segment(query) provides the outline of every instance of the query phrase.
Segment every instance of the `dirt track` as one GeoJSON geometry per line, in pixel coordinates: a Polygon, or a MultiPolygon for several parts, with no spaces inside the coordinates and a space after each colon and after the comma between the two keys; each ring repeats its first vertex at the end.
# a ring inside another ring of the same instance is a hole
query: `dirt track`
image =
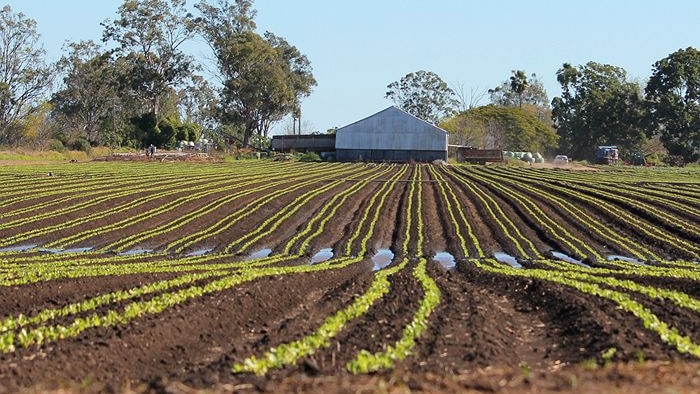
{"type": "MultiPolygon", "coordinates": [[[[135,387],[172,391],[186,387],[251,391],[363,391],[385,385],[394,390],[409,388],[432,392],[473,390],[511,392],[559,390],[590,392],[618,386],[622,392],[654,392],[663,381],[684,393],[700,386],[698,359],[680,352],[643,326],[639,318],[620,309],[616,303],[552,282],[483,271],[471,259],[478,257],[474,244],[463,252],[436,179],[428,166],[413,166],[386,193],[386,200],[368,242],[369,252],[362,261],[340,269],[264,277],[176,305],[160,313],[141,317],[125,325],[90,329],[78,336],[0,355],[0,392],[13,392],[19,388],[89,379],[91,389],[135,387]],[[372,255],[381,248],[391,248],[399,257],[407,233],[409,237],[409,266],[391,277],[391,290],[359,319],[351,321],[328,346],[294,365],[260,376],[231,373],[231,364],[312,333],[330,315],[348,305],[368,288],[374,276],[372,255]],[[393,371],[363,376],[349,375],[344,366],[361,349],[377,352],[398,340],[424,294],[411,271],[419,255],[430,257],[443,250],[452,254],[457,261],[455,269],[446,269],[432,260],[427,270],[440,289],[442,300],[430,316],[429,330],[420,337],[410,357],[397,363],[393,371]],[[418,228],[407,229],[407,208],[413,171],[422,171],[422,211],[412,213],[423,218],[424,245],[415,244],[418,228]],[[615,367],[596,369],[585,365],[604,363],[604,353],[614,348],[615,367]],[[635,365],[642,358],[653,363],[635,365]]],[[[228,229],[189,246],[186,251],[205,249],[223,250],[229,243],[265,228],[266,219],[313,191],[328,185],[329,189],[313,197],[265,236],[239,252],[239,257],[212,254],[206,264],[226,263],[265,247],[277,254],[339,194],[365,177],[387,170],[379,165],[356,179],[325,179],[265,201],[266,192],[249,194],[231,203],[216,207],[187,226],[167,228],[186,212],[213,205],[238,189],[235,181],[223,184],[227,189],[155,214],[152,218],[63,247],[89,246],[97,249],[129,236],[163,226],[163,231],[132,247],[159,250],[188,235],[215,225],[218,220],[255,201],[264,201],[257,214],[228,229]]],[[[525,269],[538,267],[536,255],[558,250],[573,255],[575,250],[555,237],[529,210],[525,202],[486,180],[497,173],[488,170],[458,171],[438,169],[455,193],[459,206],[487,257],[502,251],[518,257],[525,269]],[[521,235],[508,234],[490,217],[491,201],[503,210],[493,214],[510,220],[521,235]],[[533,247],[523,256],[513,238],[531,241],[533,247]]],[[[177,277],[175,270],[156,273],[93,276],[0,287],[0,310],[3,316],[34,313],[102,294],[177,277]]],[[[397,165],[351,194],[300,257],[285,261],[284,265],[307,265],[313,253],[329,247],[338,255],[355,229],[370,230],[362,215],[390,177],[401,169],[397,165]]],[[[43,245],[91,228],[97,229],[161,206],[200,188],[193,182],[192,189],[174,188],[171,194],[138,206],[137,199],[154,192],[139,191],[129,197],[110,199],[84,210],[0,230],[0,237],[6,238],[36,228],[53,226],[130,201],[132,207],[112,216],[30,238],[23,242],[43,245]]],[[[627,239],[668,260],[689,257],[690,252],[662,242],[602,208],[565,195],[553,180],[547,192],[574,202],[585,214],[611,225],[627,239]]],[[[627,253],[591,230],[555,201],[524,187],[510,185],[556,223],[564,223],[572,238],[603,255],[627,253]]],[[[637,294],[632,297],[696,343],[700,343],[700,317],[697,313],[637,294]]],[[[678,289],[693,297],[700,297],[697,280],[630,275],[620,270],[619,278],[664,289],[678,289]]],[[[122,257],[119,264],[157,262],[164,258],[140,256],[122,257]]],[[[675,228],[639,213],[634,217],[670,232],[675,228]]],[[[4,207],[0,214],[28,206],[30,199],[4,207]]],[[[97,314],[126,306],[126,301],[97,308],[97,314]]],[[[646,202],[656,209],[678,217],[673,208],[646,202]]],[[[698,242],[693,233],[675,233],[684,240],[698,242]]],[[[699,227],[700,219],[690,214],[682,218],[699,227]]],[[[352,255],[359,253],[359,240],[351,244],[352,255]]],[[[182,256],[165,257],[176,264],[182,256]]],[[[602,261],[591,262],[615,270],[602,261]]],[[[94,258],[114,256],[109,251],[94,258]]],[[[281,183],[276,191],[294,183],[281,183]]],[[[55,323],[70,324],[68,317],[55,323]]]]}

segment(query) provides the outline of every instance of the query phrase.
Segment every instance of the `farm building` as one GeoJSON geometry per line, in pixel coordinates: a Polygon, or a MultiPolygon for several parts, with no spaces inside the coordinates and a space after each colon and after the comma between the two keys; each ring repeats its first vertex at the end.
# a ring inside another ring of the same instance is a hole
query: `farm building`
{"type": "Polygon", "coordinates": [[[337,130],[335,144],[337,161],[388,161],[397,162],[447,160],[447,151],[448,135],[446,131],[393,106],[382,111],[337,130]]]}
{"type": "Polygon", "coordinates": [[[393,106],[359,121],[338,129],[335,134],[323,135],[273,136],[272,149],[278,152],[305,152],[336,153],[336,161],[378,161],[397,162],[447,160],[447,153],[448,132],[393,106]]]}

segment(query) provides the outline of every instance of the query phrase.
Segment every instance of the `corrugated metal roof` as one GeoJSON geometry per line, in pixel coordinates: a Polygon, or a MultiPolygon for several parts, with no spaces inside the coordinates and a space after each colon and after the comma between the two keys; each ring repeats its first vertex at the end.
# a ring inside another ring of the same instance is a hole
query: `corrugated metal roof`
{"type": "Polygon", "coordinates": [[[448,132],[412,115],[396,107],[391,106],[373,115],[338,129],[336,133],[336,149],[361,149],[384,150],[427,150],[432,151],[447,150],[447,140],[448,132]]]}

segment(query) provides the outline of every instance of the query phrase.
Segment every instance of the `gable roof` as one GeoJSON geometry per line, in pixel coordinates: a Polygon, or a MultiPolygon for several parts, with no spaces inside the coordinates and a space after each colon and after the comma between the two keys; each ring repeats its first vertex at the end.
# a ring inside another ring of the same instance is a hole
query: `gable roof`
{"type": "Polygon", "coordinates": [[[391,117],[397,117],[405,119],[411,119],[418,124],[422,124],[424,127],[445,133],[449,133],[447,131],[413,115],[397,107],[392,105],[376,113],[337,129],[336,133],[345,129],[353,128],[353,126],[366,122],[366,121],[376,117],[386,118],[391,117]]]}
{"type": "Polygon", "coordinates": [[[374,149],[397,150],[447,150],[447,131],[414,116],[394,106],[391,106],[381,111],[336,130],[336,149],[374,149]]]}

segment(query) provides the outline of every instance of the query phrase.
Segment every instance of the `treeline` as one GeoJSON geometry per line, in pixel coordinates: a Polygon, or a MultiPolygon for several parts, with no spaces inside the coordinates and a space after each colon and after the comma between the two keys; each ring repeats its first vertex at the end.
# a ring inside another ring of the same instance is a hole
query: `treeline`
{"type": "Polygon", "coordinates": [[[691,47],[681,49],[654,63],[651,76],[645,85],[629,79],[623,68],[592,62],[576,67],[565,63],[555,74],[563,92],[550,102],[543,86],[535,74],[528,76],[523,70],[514,70],[510,78],[497,87],[481,92],[473,91],[468,94],[459,89],[452,89],[434,73],[423,71],[408,74],[399,81],[389,84],[386,97],[391,99],[401,108],[421,118],[440,125],[450,132],[451,143],[485,148],[548,153],[552,155],[560,153],[581,160],[593,160],[597,145],[618,145],[625,156],[640,152],[647,156],[663,157],[670,163],[696,163],[700,157],[700,50],[691,47]],[[479,106],[478,102],[488,94],[490,105],[479,106]]]}
{"type": "Polygon", "coordinates": [[[208,137],[225,136],[226,142],[247,146],[267,137],[272,125],[288,114],[298,115],[301,101],[316,84],[309,60],[294,46],[274,33],[256,34],[252,0],[216,0],[215,4],[203,0],[194,5],[196,12],[190,12],[184,0],[125,0],[117,11],[115,19],[102,21],[103,42],[83,41],[66,44],[64,56],[55,64],[47,64],[35,21],[7,6],[0,11],[0,145],[60,150],[65,148],[89,150],[91,146],[133,147],[138,148],[152,144],[162,147],[174,147],[177,141],[196,141],[204,130],[212,131],[208,137]],[[207,64],[207,73],[214,77],[204,78],[204,66],[182,50],[185,43],[195,39],[205,41],[211,50],[212,64],[207,64]]]}

